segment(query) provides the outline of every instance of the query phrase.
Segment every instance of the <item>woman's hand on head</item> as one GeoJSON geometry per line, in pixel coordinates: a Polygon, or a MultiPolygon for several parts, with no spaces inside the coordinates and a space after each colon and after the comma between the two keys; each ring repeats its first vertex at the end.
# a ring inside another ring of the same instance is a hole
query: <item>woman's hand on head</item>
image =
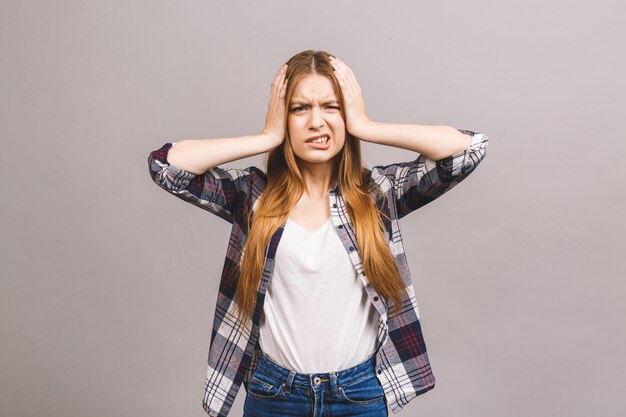
{"type": "Polygon", "coordinates": [[[364,101],[361,89],[352,70],[347,65],[337,58],[330,56],[330,62],[334,69],[337,78],[341,87],[344,98],[346,121],[346,127],[349,133],[359,138],[359,131],[362,126],[370,121],[366,114],[364,101]]]}
{"type": "Polygon", "coordinates": [[[285,100],[287,81],[285,76],[287,68],[286,63],[277,72],[271,84],[270,95],[265,125],[261,133],[270,136],[277,146],[282,143],[285,138],[285,117],[286,109],[285,100]]]}

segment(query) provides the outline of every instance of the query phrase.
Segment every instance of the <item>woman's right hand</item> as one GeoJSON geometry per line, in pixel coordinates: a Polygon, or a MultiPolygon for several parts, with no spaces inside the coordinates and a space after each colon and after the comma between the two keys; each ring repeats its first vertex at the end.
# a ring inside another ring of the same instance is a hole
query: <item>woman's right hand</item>
{"type": "Polygon", "coordinates": [[[270,136],[277,146],[282,143],[285,138],[285,114],[286,110],[285,99],[287,80],[285,76],[287,69],[287,63],[279,69],[272,82],[265,126],[261,133],[270,136]]]}

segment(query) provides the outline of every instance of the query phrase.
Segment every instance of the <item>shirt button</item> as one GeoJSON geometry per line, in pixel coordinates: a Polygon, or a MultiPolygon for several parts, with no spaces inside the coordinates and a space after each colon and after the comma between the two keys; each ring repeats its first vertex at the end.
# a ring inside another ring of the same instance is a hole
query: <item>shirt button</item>
{"type": "Polygon", "coordinates": [[[349,249],[350,251],[354,251],[354,247],[350,246],[349,249]]]}
{"type": "Polygon", "coordinates": [[[337,206],[338,205],[334,203],[333,206],[333,208],[336,208],[337,206]]]}
{"type": "Polygon", "coordinates": [[[338,228],[341,229],[343,228],[343,225],[339,225],[338,228]]]}
{"type": "Polygon", "coordinates": [[[374,301],[378,301],[379,299],[378,295],[377,297],[376,295],[374,298],[374,301]]]}
{"type": "Polygon", "coordinates": [[[382,369],[380,368],[379,367],[377,371],[379,375],[380,374],[382,373],[382,369]]]}

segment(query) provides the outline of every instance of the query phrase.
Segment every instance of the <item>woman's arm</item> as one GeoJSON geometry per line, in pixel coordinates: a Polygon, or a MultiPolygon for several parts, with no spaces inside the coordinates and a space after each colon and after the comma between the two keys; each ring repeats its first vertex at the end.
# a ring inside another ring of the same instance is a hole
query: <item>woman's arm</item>
{"type": "Polygon", "coordinates": [[[353,135],[361,139],[369,142],[392,146],[414,151],[421,154],[430,159],[437,161],[469,148],[472,137],[451,126],[439,126],[381,123],[370,121],[365,121],[355,128],[353,135]]]}
{"type": "Polygon", "coordinates": [[[159,149],[152,151],[148,158],[149,172],[154,182],[168,192],[186,201],[211,212],[232,223],[235,219],[233,215],[238,203],[249,194],[251,188],[261,189],[260,183],[265,181],[265,175],[259,168],[252,166],[243,169],[239,169],[217,166],[225,163],[268,151],[277,146],[284,140],[284,115],[285,110],[284,97],[286,85],[286,66],[282,66],[277,73],[272,83],[265,128],[260,133],[253,135],[230,138],[204,139],[191,139],[178,142],[168,142],[159,149]]]}
{"type": "Polygon", "coordinates": [[[281,144],[265,133],[260,133],[255,135],[227,138],[203,139],[191,139],[175,142],[168,154],[167,159],[170,164],[196,175],[200,175],[212,168],[222,164],[252,156],[268,151],[281,144]]]}
{"type": "Polygon", "coordinates": [[[219,165],[266,152],[278,146],[284,140],[285,134],[284,118],[285,114],[285,107],[284,99],[286,91],[287,80],[285,76],[287,68],[284,64],[277,72],[271,84],[270,95],[265,126],[259,134],[230,138],[187,140],[174,143],[167,156],[169,164],[173,165],[193,174],[199,175],[219,165]]]}
{"type": "Polygon", "coordinates": [[[467,130],[463,130],[459,132],[469,136],[471,143],[467,149],[463,149],[453,154],[436,161],[429,158],[422,154],[410,161],[372,167],[372,171],[388,178],[390,185],[383,185],[383,191],[388,192],[388,199],[395,202],[398,217],[401,218],[436,199],[452,189],[471,174],[486,156],[486,152],[488,144],[488,138],[484,133],[467,130]]]}
{"type": "Polygon", "coordinates": [[[166,191],[191,204],[215,214],[231,223],[235,220],[233,216],[237,200],[248,193],[253,182],[264,181],[264,175],[256,166],[240,169],[217,166],[223,163],[259,153],[274,146],[273,139],[262,133],[257,135],[220,139],[186,140],[179,142],[168,142],[159,149],[152,151],[148,158],[149,172],[154,182],[166,191]]]}
{"type": "Polygon", "coordinates": [[[435,126],[380,123],[371,121],[366,114],[364,102],[361,89],[352,70],[344,62],[332,56],[330,60],[342,89],[345,105],[346,127],[350,134],[365,141],[403,148],[417,152],[432,160],[437,161],[469,148],[472,140],[471,136],[464,133],[453,127],[447,126],[435,126]]]}
{"type": "Polygon", "coordinates": [[[243,169],[214,167],[201,174],[196,175],[177,166],[169,163],[169,152],[177,142],[168,142],[158,149],[151,152],[148,158],[149,172],[153,180],[159,187],[185,201],[219,216],[232,224],[235,220],[233,214],[238,199],[248,194],[252,183],[264,181],[264,173],[257,168],[252,166],[243,169]]]}

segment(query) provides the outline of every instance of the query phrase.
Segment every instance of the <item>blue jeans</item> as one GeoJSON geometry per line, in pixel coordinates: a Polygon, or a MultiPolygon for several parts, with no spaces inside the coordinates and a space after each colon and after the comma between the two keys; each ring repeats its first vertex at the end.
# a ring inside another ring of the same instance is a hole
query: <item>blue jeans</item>
{"type": "Polygon", "coordinates": [[[348,369],[336,372],[324,373],[302,374],[282,367],[261,352],[257,366],[252,373],[246,391],[243,417],[257,417],[308,416],[312,417],[341,416],[384,417],[388,416],[387,401],[382,387],[375,373],[375,354],[360,364],[348,369]]]}

